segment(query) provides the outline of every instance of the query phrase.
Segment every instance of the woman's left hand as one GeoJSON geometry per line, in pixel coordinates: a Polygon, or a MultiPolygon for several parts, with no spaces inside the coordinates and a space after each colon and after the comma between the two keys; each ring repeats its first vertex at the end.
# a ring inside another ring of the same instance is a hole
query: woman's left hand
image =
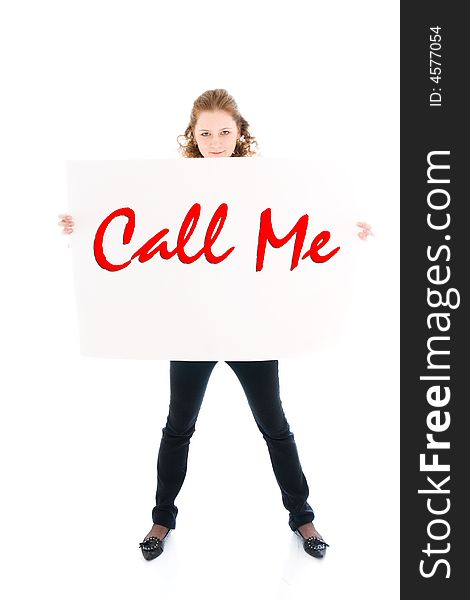
{"type": "Polygon", "coordinates": [[[371,225],[365,222],[357,222],[356,224],[361,230],[362,231],[358,232],[358,236],[361,240],[365,241],[369,235],[374,235],[374,234],[371,230],[371,225]]]}

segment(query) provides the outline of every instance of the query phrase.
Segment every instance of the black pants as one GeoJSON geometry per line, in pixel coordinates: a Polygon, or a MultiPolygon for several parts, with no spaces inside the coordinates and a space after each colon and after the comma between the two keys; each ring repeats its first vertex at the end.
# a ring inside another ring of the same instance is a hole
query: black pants
{"type": "MultiPolygon", "coordinates": [[[[256,423],[266,442],[275,476],[280,488],[284,506],[289,512],[289,525],[292,530],[314,519],[314,512],[307,502],[309,488],[301,467],[293,434],[286,419],[282,406],[279,392],[278,361],[235,362],[227,362],[237,376],[245,392],[256,423]]],[[[195,425],[209,378],[216,362],[199,361],[195,362],[183,361],[170,361],[170,405],[166,425],[163,429],[157,464],[157,480],[156,505],[152,511],[152,520],[171,529],[175,528],[178,510],[174,503],[185,479],[190,439],[195,430],[195,425]]]]}

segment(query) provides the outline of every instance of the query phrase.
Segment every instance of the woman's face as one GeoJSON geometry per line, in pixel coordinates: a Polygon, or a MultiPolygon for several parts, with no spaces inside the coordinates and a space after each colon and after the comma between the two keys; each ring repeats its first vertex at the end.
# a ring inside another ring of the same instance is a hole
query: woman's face
{"type": "Polygon", "coordinates": [[[230,157],[233,153],[240,133],[234,119],[228,112],[220,110],[214,111],[205,111],[201,112],[195,125],[194,134],[199,150],[204,158],[225,157],[230,157]]]}

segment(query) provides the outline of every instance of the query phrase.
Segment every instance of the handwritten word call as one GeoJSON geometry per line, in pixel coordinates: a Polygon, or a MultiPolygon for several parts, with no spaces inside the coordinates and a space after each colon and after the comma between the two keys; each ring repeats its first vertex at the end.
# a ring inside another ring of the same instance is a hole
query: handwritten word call
{"type": "MultiPolygon", "coordinates": [[[[135,212],[129,207],[120,208],[114,211],[102,221],[96,232],[94,242],[94,255],[99,266],[108,271],[116,271],[126,268],[134,258],[138,257],[139,262],[143,263],[149,260],[159,253],[162,259],[168,260],[176,256],[183,264],[191,264],[204,255],[207,261],[212,264],[217,264],[225,260],[234,250],[235,246],[230,247],[220,255],[213,254],[212,247],[221,233],[227,216],[229,206],[225,203],[221,204],[214,213],[207,228],[202,248],[192,256],[188,255],[185,250],[186,245],[195,231],[201,212],[201,204],[195,203],[188,211],[180,228],[175,248],[170,250],[167,242],[163,239],[169,232],[168,228],[162,229],[134,252],[128,261],[121,264],[113,264],[106,257],[103,248],[104,237],[108,226],[115,218],[123,216],[128,219],[123,235],[123,244],[127,246],[131,242],[135,227],[135,212]]],[[[307,214],[300,217],[292,229],[283,237],[278,238],[273,229],[271,218],[271,209],[267,208],[261,213],[256,262],[256,272],[263,269],[267,242],[274,248],[281,248],[295,236],[294,246],[290,270],[296,269],[300,259],[310,258],[314,263],[324,263],[331,259],[339,250],[339,246],[324,255],[319,255],[319,250],[325,246],[330,239],[330,231],[322,231],[315,236],[308,250],[301,256],[302,250],[306,236],[309,218],[307,214]]]]}

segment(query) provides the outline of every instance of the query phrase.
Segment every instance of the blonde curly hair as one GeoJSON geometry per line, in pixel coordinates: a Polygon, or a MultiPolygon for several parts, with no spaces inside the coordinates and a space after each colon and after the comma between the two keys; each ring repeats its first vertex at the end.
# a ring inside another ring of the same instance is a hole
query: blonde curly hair
{"type": "Polygon", "coordinates": [[[248,157],[256,155],[258,147],[257,140],[249,133],[249,124],[240,113],[237,105],[233,97],[224,89],[214,89],[212,90],[207,90],[196,99],[193,105],[190,116],[190,120],[185,132],[177,137],[177,141],[179,145],[178,151],[183,157],[190,158],[203,158],[194,136],[194,128],[201,112],[206,111],[210,111],[223,110],[230,114],[235,121],[240,130],[240,138],[237,142],[232,157],[248,157]],[[183,143],[180,142],[180,138],[183,138],[183,143]]]}

